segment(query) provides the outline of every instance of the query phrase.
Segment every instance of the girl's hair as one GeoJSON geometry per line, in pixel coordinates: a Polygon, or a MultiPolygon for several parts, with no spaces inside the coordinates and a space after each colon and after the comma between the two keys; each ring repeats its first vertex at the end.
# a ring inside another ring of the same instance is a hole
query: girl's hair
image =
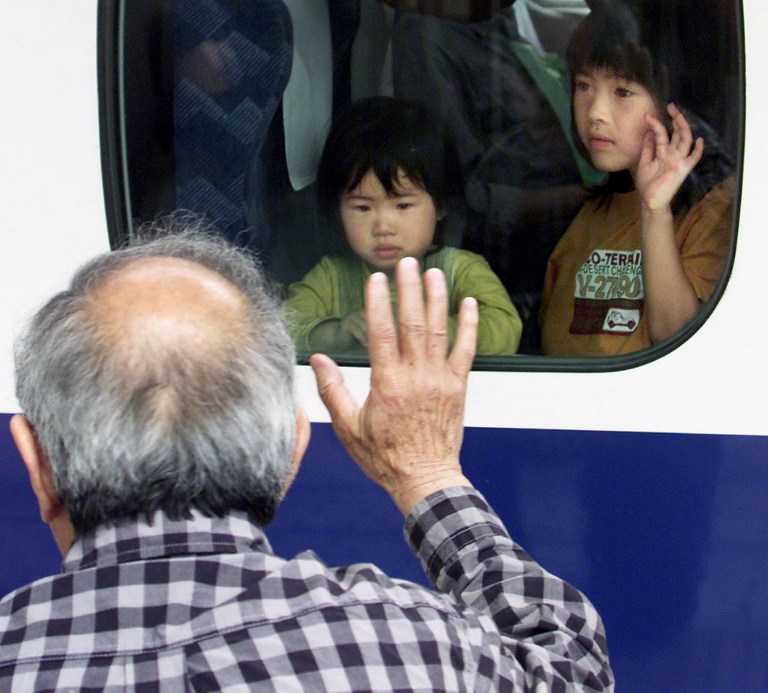
{"type": "MultiPolygon", "coordinates": [[[[691,206],[731,172],[733,164],[720,146],[716,131],[678,100],[676,90],[679,83],[678,72],[685,64],[685,56],[678,56],[675,66],[659,57],[667,53],[659,43],[660,32],[648,21],[651,10],[647,9],[642,14],[636,7],[643,4],[632,0],[601,0],[593,3],[593,9],[572,32],[566,52],[566,60],[571,80],[572,134],[575,145],[588,160],[589,156],[578,134],[573,113],[573,93],[577,75],[598,68],[608,69],[627,79],[639,83],[649,91],[657,105],[664,124],[671,134],[672,124],[666,109],[668,103],[675,102],[691,125],[694,137],[704,137],[705,149],[702,159],[686,179],[673,202],[673,210],[691,206]]],[[[611,172],[605,183],[592,189],[592,194],[602,202],[609,203],[612,193],[630,190],[634,185],[629,171],[611,172]]]]}
{"type": "MultiPolygon", "coordinates": [[[[317,183],[320,199],[333,213],[337,214],[341,195],[355,188],[369,171],[373,172],[389,195],[395,194],[398,176],[402,173],[431,196],[437,210],[446,213],[461,206],[464,194],[464,179],[459,156],[446,124],[431,110],[419,101],[383,96],[360,99],[350,104],[337,115],[324,146],[318,169],[317,183]]],[[[437,223],[435,245],[442,244],[441,223],[437,223]]]]}

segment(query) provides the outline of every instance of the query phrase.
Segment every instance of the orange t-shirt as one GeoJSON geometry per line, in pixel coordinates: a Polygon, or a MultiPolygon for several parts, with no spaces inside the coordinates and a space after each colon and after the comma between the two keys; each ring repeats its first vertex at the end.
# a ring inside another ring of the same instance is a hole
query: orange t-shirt
{"type": "MultiPolygon", "coordinates": [[[[627,353],[651,346],[651,342],[644,313],[644,297],[642,267],[640,203],[637,191],[612,195],[610,204],[598,206],[597,201],[586,202],[548,259],[540,316],[543,351],[550,355],[601,356],[627,353]]],[[[709,298],[721,276],[730,249],[734,191],[733,179],[728,179],[712,190],[687,212],[675,217],[676,241],[684,271],[700,301],[709,298]]]]}

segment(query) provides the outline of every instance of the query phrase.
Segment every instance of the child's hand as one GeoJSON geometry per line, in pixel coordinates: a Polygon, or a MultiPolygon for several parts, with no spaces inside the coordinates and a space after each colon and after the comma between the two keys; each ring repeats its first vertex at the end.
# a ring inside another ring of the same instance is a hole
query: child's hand
{"type": "Polygon", "coordinates": [[[702,138],[697,138],[695,142],[688,122],[678,108],[673,104],[669,104],[668,110],[673,122],[673,132],[670,140],[666,128],[659,120],[647,113],[646,118],[651,130],[646,134],[635,178],[635,185],[641,197],[643,207],[650,211],[662,210],[669,207],[673,198],[686,178],[700,160],[703,153],[704,144],[702,138]]]}
{"type": "Polygon", "coordinates": [[[341,319],[340,330],[343,334],[349,336],[367,348],[367,327],[364,309],[359,309],[350,313],[341,319]]]}

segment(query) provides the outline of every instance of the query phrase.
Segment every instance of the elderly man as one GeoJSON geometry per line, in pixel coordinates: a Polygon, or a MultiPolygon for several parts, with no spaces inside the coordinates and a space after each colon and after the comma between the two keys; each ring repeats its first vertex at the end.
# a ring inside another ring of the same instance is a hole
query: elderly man
{"type": "Polygon", "coordinates": [[[286,560],[272,554],[264,532],[296,470],[309,439],[309,424],[293,398],[294,352],[277,302],[249,257],[211,236],[175,227],[174,232],[98,257],[78,272],[69,289],[55,296],[37,313],[16,351],[18,395],[24,413],[12,419],[12,429],[42,513],[64,555],[63,573],[22,588],[0,602],[0,689],[5,690],[270,690],[341,691],[432,690],[455,691],[606,689],[612,684],[600,618],[583,595],[537,565],[509,537],[496,515],[463,475],[459,462],[465,389],[474,354],[477,308],[473,298],[464,302],[454,349],[447,355],[445,283],[437,269],[424,275],[425,301],[416,262],[406,258],[398,268],[399,316],[394,326],[385,276],[373,274],[366,293],[372,380],[371,392],[361,408],[351,397],[333,360],[319,354],[311,359],[321,396],[330,411],[336,432],[363,470],[386,490],[406,518],[405,531],[437,591],[389,578],[371,565],[329,569],[311,552],[286,560]]]}

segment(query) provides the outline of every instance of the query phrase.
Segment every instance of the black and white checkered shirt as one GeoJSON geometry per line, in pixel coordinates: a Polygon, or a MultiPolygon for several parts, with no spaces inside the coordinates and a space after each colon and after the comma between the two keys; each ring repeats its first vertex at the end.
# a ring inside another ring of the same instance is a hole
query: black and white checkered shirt
{"type": "Polygon", "coordinates": [[[78,540],[65,558],[63,574],[40,580],[9,595],[0,604],[0,691],[89,690],[194,691],[422,691],[601,690],[612,686],[601,619],[582,593],[545,571],[511,540],[500,521],[476,491],[453,487],[420,502],[406,521],[406,534],[438,592],[387,577],[371,564],[329,569],[310,551],[287,560],[274,556],[262,531],[243,514],[234,513],[220,520],[195,516],[190,521],[170,521],[159,514],[152,525],[142,523],[102,529],[78,540]]]}

